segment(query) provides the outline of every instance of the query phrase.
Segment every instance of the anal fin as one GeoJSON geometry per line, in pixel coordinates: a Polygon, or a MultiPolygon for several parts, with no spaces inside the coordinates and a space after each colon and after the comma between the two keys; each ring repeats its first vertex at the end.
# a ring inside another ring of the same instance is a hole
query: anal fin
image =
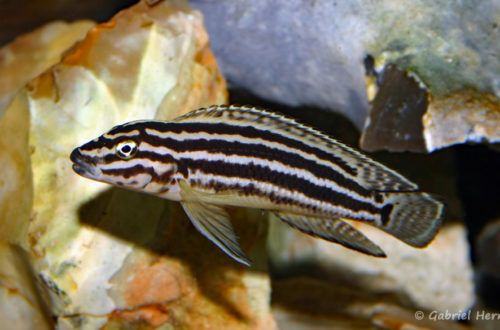
{"type": "Polygon", "coordinates": [[[366,254],[378,257],[386,257],[384,251],[359,231],[344,221],[337,219],[317,218],[300,215],[292,213],[280,212],[275,211],[274,214],[283,221],[295,228],[310,235],[319,237],[331,242],[339,243],[344,246],[366,254]]]}

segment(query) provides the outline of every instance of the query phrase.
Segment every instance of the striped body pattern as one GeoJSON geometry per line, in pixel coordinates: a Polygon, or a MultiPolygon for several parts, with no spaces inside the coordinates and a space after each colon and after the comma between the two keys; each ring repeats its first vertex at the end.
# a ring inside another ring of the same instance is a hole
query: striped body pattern
{"type": "Polygon", "coordinates": [[[353,227],[340,219],[344,218],[367,222],[416,247],[426,246],[433,238],[440,226],[444,205],[432,195],[419,191],[418,186],[397,173],[320,132],[284,116],[253,107],[220,105],[196,110],[171,121],[136,121],[114,127],[108,132],[74,150],[70,156],[75,172],[87,178],[153,194],[166,199],[180,201],[188,216],[198,230],[232,257],[245,264],[250,263],[240,248],[224,206],[250,207],[271,210],[282,220],[302,231],[375,256],[386,256],[381,249],[353,227]]]}

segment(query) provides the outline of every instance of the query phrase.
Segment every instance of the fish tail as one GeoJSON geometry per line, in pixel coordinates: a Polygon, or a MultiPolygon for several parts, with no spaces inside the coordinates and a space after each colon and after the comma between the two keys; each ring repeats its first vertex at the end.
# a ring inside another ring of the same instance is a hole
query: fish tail
{"type": "Polygon", "coordinates": [[[425,247],[432,241],[440,228],[445,210],[445,204],[437,197],[426,193],[418,192],[387,192],[384,199],[385,205],[382,209],[381,214],[381,222],[372,223],[377,227],[410,245],[416,247],[425,247]]]}

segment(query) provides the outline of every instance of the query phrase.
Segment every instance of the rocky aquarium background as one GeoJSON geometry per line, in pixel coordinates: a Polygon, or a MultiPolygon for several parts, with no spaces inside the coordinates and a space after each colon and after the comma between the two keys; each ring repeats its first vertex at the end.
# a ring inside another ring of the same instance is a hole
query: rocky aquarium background
{"type": "Polygon", "coordinates": [[[284,1],[197,0],[153,1],[31,1],[0,1],[0,137],[2,168],[0,179],[0,322],[10,328],[112,329],[117,328],[231,328],[276,329],[383,328],[494,329],[500,326],[500,173],[500,42],[500,4],[494,0],[454,3],[443,1],[284,1]],[[259,105],[293,116],[367,153],[418,183],[422,189],[445,197],[448,205],[447,219],[435,241],[426,250],[414,249],[374,229],[357,225],[389,254],[386,260],[375,259],[301,234],[259,210],[231,209],[231,217],[243,247],[253,260],[253,268],[246,268],[230,260],[192,227],[178,204],[80,179],[71,170],[68,155],[72,148],[118,123],[139,118],[169,119],[200,106],[226,102],[259,105]]]}

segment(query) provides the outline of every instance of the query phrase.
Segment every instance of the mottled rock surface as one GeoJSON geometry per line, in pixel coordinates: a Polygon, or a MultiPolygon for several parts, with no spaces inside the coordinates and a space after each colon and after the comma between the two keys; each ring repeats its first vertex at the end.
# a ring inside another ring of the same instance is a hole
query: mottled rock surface
{"type": "Polygon", "coordinates": [[[3,241],[20,244],[26,244],[28,241],[27,234],[30,220],[33,197],[33,191],[32,174],[30,166],[29,133],[29,127],[27,101],[24,95],[19,95],[12,101],[11,105],[19,108],[6,111],[0,121],[0,159],[2,166],[0,181],[0,241],[3,241]]]}
{"type": "Polygon", "coordinates": [[[15,94],[30,80],[60,60],[61,54],[65,51],[86,33],[94,23],[88,21],[81,21],[70,24],[59,22],[48,24],[42,28],[17,39],[10,44],[0,49],[0,132],[0,161],[2,165],[2,174],[0,180],[0,240],[26,245],[28,239],[27,234],[31,211],[33,194],[32,177],[30,162],[30,151],[28,145],[29,133],[28,108],[27,99],[25,93],[15,94]],[[6,111],[10,103],[11,109],[6,111]]]}
{"type": "Polygon", "coordinates": [[[25,35],[21,36],[11,43],[0,49],[0,117],[8,104],[16,92],[23,87],[30,80],[40,74],[52,65],[56,64],[60,60],[62,53],[70,47],[78,40],[84,37],[87,32],[95,23],[90,21],[79,21],[72,23],[68,23],[59,21],[47,24],[43,27],[25,35]]]}
{"type": "Polygon", "coordinates": [[[443,97],[432,95],[428,87],[412,71],[403,71],[393,64],[387,64],[380,73],[374,71],[375,75],[367,75],[367,93],[374,98],[370,104],[370,112],[365,122],[360,145],[364,150],[371,151],[385,150],[398,151],[430,152],[439,149],[462,143],[493,143],[500,142],[500,101],[497,96],[489,93],[482,93],[467,89],[455,92],[443,97]]]}
{"type": "Polygon", "coordinates": [[[0,45],[2,46],[12,41],[18,36],[29,33],[31,31],[37,29],[41,26],[62,19],[69,22],[84,19],[89,19],[93,21],[100,22],[107,21],[120,10],[129,6],[137,2],[137,0],[112,0],[104,2],[97,0],[80,1],[76,0],[32,0],[19,2],[15,0],[5,0],[0,2],[0,45]]]}
{"type": "MultiPolygon", "coordinates": [[[[269,100],[294,106],[309,105],[330,109],[346,116],[361,130],[370,109],[365,91],[363,59],[369,54],[375,58],[376,69],[381,72],[385,65],[391,63],[417,77],[433,100],[453,97],[471,89],[500,99],[500,62],[495,54],[500,53],[500,44],[498,44],[500,5],[496,0],[481,1],[475,4],[424,0],[412,1],[386,0],[372,3],[364,1],[332,2],[327,0],[257,1],[228,0],[216,1],[191,0],[192,5],[202,10],[207,19],[207,28],[212,38],[212,44],[224,74],[231,83],[269,100]]],[[[447,110],[441,115],[430,110],[439,131],[436,136],[425,135],[428,152],[441,143],[432,141],[441,140],[459,124],[459,136],[446,144],[463,143],[464,132],[479,131],[469,141],[486,140],[497,141],[498,130],[492,132],[481,127],[500,127],[497,116],[485,116],[483,107],[470,107],[466,118],[454,117],[449,121],[437,120],[447,116],[447,110]],[[489,121],[480,125],[476,119],[482,116],[489,121]]],[[[416,114],[404,118],[401,124],[414,130],[422,129],[421,115],[416,114]]],[[[399,148],[393,143],[384,148],[393,150],[399,148]]],[[[437,131],[431,126],[432,134],[437,131]]]]}
{"type": "Polygon", "coordinates": [[[422,117],[427,110],[428,102],[428,93],[413,77],[409,77],[407,73],[399,69],[393,65],[387,65],[377,78],[379,86],[375,96],[371,104],[371,110],[366,120],[360,142],[360,147],[365,150],[370,151],[382,150],[384,149],[394,151],[414,151],[421,152],[426,151],[423,130],[422,117]]]}
{"type": "Polygon", "coordinates": [[[29,256],[23,249],[16,245],[0,241],[0,327],[4,329],[53,329],[52,313],[49,307],[46,294],[43,287],[39,286],[39,281],[30,264],[29,256]]]}
{"type": "Polygon", "coordinates": [[[454,94],[449,97],[433,100],[430,104],[423,118],[424,132],[427,150],[433,150],[461,143],[489,143],[500,142],[500,100],[492,94],[479,93],[469,90],[454,94]]]}

